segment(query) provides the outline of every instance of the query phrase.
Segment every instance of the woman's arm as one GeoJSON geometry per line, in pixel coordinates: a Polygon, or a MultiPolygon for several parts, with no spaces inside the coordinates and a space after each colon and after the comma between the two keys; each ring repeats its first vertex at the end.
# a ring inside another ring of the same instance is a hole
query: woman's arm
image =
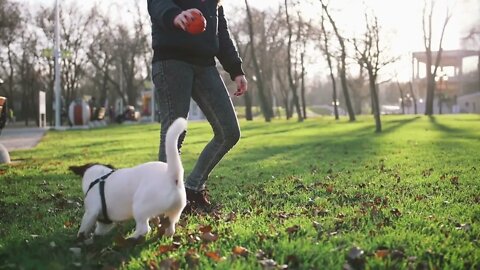
{"type": "Polygon", "coordinates": [[[148,0],[148,11],[151,17],[152,22],[159,25],[165,29],[173,29],[177,26],[174,25],[174,20],[183,10],[178,6],[171,0],[148,0]]]}

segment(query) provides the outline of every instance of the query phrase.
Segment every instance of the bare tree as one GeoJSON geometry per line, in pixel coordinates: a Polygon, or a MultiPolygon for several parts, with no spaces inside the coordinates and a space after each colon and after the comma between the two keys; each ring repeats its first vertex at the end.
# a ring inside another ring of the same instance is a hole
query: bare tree
{"type": "Polygon", "coordinates": [[[292,92],[293,98],[293,102],[296,109],[298,121],[301,122],[303,121],[303,118],[300,106],[297,90],[298,86],[296,82],[292,64],[292,43],[293,29],[292,31],[293,26],[290,17],[288,9],[288,0],[285,0],[285,12],[288,30],[287,60],[288,78],[289,85],[292,92]]]}
{"type": "Polygon", "coordinates": [[[399,91],[401,110],[402,108],[402,114],[405,114],[405,98],[404,91],[402,87],[398,81],[398,79],[396,83],[399,91]]]}
{"type": "Polygon", "coordinates": [[[319,0],[322,6],[322,8],[330,23],[333,29],[339,43],[340,47],[340,61],[339,70],[341,83],[346,104],[346,106],[350,121],[354,121],[356,120],[353,108],[348,90],[347,75],[346,76],[347,69],[346,71],[347,66],[346,61],[347,55],[345,42],[345,38],[341,34],[337,26],[335,21],[331,15],[329,11],[328,6],[326,5],[324,0],[319,0]]]}
{"type": "Polygon", "coordinates": [[[370,91],[372,103],[372,109],[374,116],[376,127],[376,132],[381,132],[382,128],[380,114],[380,106],[377,85],[378,74],[380,69],[396,60],[396,58],[390,57],[386,57],[381,53],[386,51],[380,45],[380,28],[377,17],[375,15],[370,19],[368,14],[366,11],[365,16],[366,30],[361,40],[354,38],[353,40],[353,44],[355,48],[358,62],[362,64],[368,73],[370,91]]]}
{"type": "Polygon", "coordinates": [[[331,80],[332,86],[332,103],[334,110],[334,115],[336,120],[339,120],[338,101],[336,79],[335,77],[333,61],[335,59],[332,54],[330,47],[329,41],[332,34],[326,29],[325,22],[325,15],[322,11],[321,22],[321,37],[322,41],[321,48],[326,58],[329,70],[329,75],[331,80]]]}
{"type": "Polygon", "coordinates": [[[432,52],[433,48],[433,36],[434,26],[433,17],[436,4],[436,0],[424,0],[423,17],[422,24],[423,26],[424,44],[426,55],[426,62],[427,90],[425,114],[430,116],[433,115],[433,106],[435,94],[435,80],[440,63],[443,49],[442,45],[446,28],[452,16],[451,10],[447,7],[445,17],[442,25],[440,37],[438,41],[438,52],[434,61],[432,52]]]}
{"type": "Polygon", "coordinates": [[[476,23],[478,24],[472,26],[469,31],[468,35],[461,39],[469,46],[478,51],[477,75],[477,79],[478,89],[480,89],[480,22],[476,23]]]}
{"type": "Polygon", "coordinates": [[[39,56],[37,53],[38,49],[37,42],[38,38],[35,34],[35,32],[26,32],[26,31],[19,34],[19,44],[22,48],[22,52],[18,55],[16,63],[17,68],[18,86],[21,97],[22,110],[21,115],[27,127],[31,119],[38,123],[38,111],[34,108],[38,108],[38,90],[41,84],[40,79],[40,75],[35,65],[39,56]]]}
{"type": "MultiPolygon", "coordinates": [[[[144,88],[144,83],[150,76],[150,71],[148,62],[151,58],[151,50],[149,47],[149,37],[146,29],[149,23],[142,14],[138,2],[132,12],[133,22],[123,22],[119,24],[114,24],[105,16],[98,16],[96,21],[93,24],[92,36],[97,42],[90,44],[87,53],[90,63],[98,75],[97,80],[97,87],[101,88],[100,97],[101,104],[104,104],[107,97],[107,91],[109,87],[113,88],[117,96],[121,98],[125,104],[135,105],[140,92],[144,88]]],[[[94,9],[91,13],[95,13],[94,9]]]]}
{"type": "Polygon", "coordinates": [[[413,100],[414,112],[415,116],[416,115],[418,114],[417,99],[415,94],[413,90],[413,86],[412,82],[409,82],[409,86],[410,94],[413,100]]]}
{"type": "Polygon", "coordinates": [[[260,101],[261,108],[264,115],[265,121],[270,122],[273,114],[266,92],[265,88],[263,75],[260,66],[257,56],[257,53],[255,43],[253,26],[253,22],[252,13],[249,5],[248,0],[245,0],[245,4],[247,13],[247,21],[248,25],[250,41],[250,49],[252,61],[256,78],[256,82],[260,101]]]}
{"type": "MultiPolygon", "coordinates": [[[[238,50],[240,56],[243,60],[244,61],[243,65],[247,66],[251,63],[251,58],[246,57],[250,46],[250,43],[243,45],[240,42],[240,29],[236,29],[231,24],[230,29],[232,38],[234,41],[238,50]],[[248,62],[245,62],[246,59],[248,59],[248,62]]],[[[249,91],[248,91],[242,96],[244,97],[245,109],[245,117],[247,121],[252,121],[254,117],[253,116],[252,108],[253,104],[252,97],[249,91]]],[[[252,76],[247,73],[246,75],[249,80],[250,81],[254,81],[253,80],[252,76]]]]}
{"type": "Polygon", "coordinates": [[[1,70],[0,77],[5,82],[2,87],[0,87],[1,92],[0,93],[8,98],[10,107],[14,106],[15,94],[14,96],[15,82],[15,62],[17,55],[15,45],[19,38],[17,33],[21,32],[21,28],[24,27],[23,20],[24,20],[21,15],[19,5],[6,0],[0,0],[0,64],[1,70]],[[3,87],[5,87],[5,92],[3,93],[3,87]]]}
{"type": "Polygon", "coordinates": [[[96,13],[98,12],[96,6],[90,11],[94,13],[95,18],[89,33],[91,35],[90,39],[96,41],[91,43],[88,47],[87,55],[89,59],[89,63],[92,67],[90,68],[91,72],[87,75],[92,82],[99,95],[99,104],[105,104],[108,96],[108,90],[111,88],[115,89],[116,93],[123,96],[119,91],[119,85],[117,81],[111,79],[113,73],[115,68],[114,61],[115,63],[115,56],[112,49],[114,47],[114,43],[110,35],[114,32],[113,28],[113,24],[108,17],[96,13]]]}

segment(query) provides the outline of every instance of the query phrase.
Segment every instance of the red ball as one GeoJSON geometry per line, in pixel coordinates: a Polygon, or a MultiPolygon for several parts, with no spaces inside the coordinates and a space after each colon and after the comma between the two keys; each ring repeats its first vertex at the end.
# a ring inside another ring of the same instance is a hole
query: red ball
{"type": "Polygon", "coordinates": [[[186,31],[191,34],[196,35],[204,32],[206,28],[206,20],[203,15],[195,12],[196,13],[193,13],[194,18],[193,21],[189,22],[186,27],[186,31]]]}

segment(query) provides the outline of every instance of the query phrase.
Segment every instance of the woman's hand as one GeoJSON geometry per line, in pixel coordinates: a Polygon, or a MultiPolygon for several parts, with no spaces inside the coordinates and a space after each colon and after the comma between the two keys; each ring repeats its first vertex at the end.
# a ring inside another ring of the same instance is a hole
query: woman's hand
{"type": "Polygon", "coordinates": [[[237,91],[233,94],[236,96],[241,96],[247,91],[248,87],[248,83],[246,78],[244,75],[240,75],[236,77],[235,80],[237,87],[237,91]]]}
{"type": "Polygon", "coordinates": [[[180,28],[185,31],[188,24],[194,20],[194,16],[193,13],[197,13],[203,16],[202,12],[200,10],[193,8],[194,9],[189,9],[182,12],[178,15],[175,17],[174,22],[173,22],[176,27],[180,28]]]}

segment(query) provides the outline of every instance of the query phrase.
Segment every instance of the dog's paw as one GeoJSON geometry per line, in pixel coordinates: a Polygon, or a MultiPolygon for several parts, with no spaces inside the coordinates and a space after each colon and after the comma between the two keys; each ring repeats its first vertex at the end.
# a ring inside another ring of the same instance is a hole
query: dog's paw
{"type": "Polygon", "coordinates": [[[76,242],[77,243],[85,245],[89,245],[93,244],[94,240],[93,237],[88,237],[83,233],[81,233],[77,235],[76,242]]]}

